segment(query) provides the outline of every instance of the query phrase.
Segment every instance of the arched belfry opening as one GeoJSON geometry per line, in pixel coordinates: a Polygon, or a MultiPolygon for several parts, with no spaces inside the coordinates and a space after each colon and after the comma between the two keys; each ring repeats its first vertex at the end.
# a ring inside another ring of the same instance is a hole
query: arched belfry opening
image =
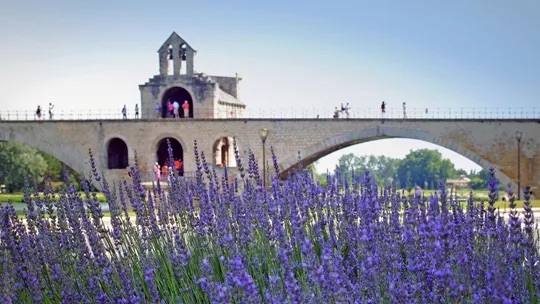
{"type": "Polygon", "coordinates": [[[180,68],[180,74],[184,74],[183,75],[187,74],[187,64],[186,62],[188,54],[187,45],[186,43],[181,43],[179,49],[179,55],[181,63],[180,68]]]}
{"type": "Polygon", "coordinates": [[[128,153],[128,149],[126,143],[122,139],[118,138],[114,138],[109,141],[107,149],[108,163],[108,169],[124,169],[129,166],[128,153]]]}
{"type": "Polygon", "coordinates": [[[173,53],[174,51],[172,46],[170,45],[168,46],[167,57],[167,75],[173,75],[174,71],[173,70],[174,58],[173,53]]]}
{"type": "Polygon", "coordinates": [[[156,161],[161,168],[165,165],[169,166],[170,164],[174,165],[176,161],[180,161],[180,168],[177,173],[182,177],[184,173],[184,165],[183,150],[182,146],[179,141],[171,137],[167,137],[162,139],[158,142],[156,156],[156,161]],[[171,161],[168,149],[169,147],[169,143],[172,150],[172,159],[171,161]]]}
{"type": "Polygon", "coordinates": [[[239,82],[242,78],[237,75],[233,77],[208,75],[194,70],[194,62],[197,51],[183,38],[173,32],[158,50],[159,62],[159,74],[151,78],[145,83],[138,86],[141,93],[141,117],[147,119],[157,119],[169,117],[182,118],[194,117],[207,119],[216,118],[238,118],[243,117],[246,106],[239,98],[239,82]],[[179,115],[169,114],[168,101],[175,101],[179,103],[179,115]],[[182,104],[186,100],[190,107],[187,115],[183,114],[182,104]]]}
{"type": "Polygon", "coordinates": [[[185,100],[189,105],[189,118],[193,118],[193,111],[194,113],[193,105],[193,101],[191,96],[189,92],[185,89],[176,85],[175,87],[169,88],[163,95],[161,103],[161,118],[173,118],[173,115],[169,111],[169,102],[178,102],[179,106],[179,118],[185,118],[184,113],[182,106],[185,100]]]}
{"type": "Polygon", "coordinates": [[[213,146],[214,160],[214,164],[218,167],[236,167],[236,161],[234,153],[233,137],[222,137],[215,141],[213,146]]]}
{"type": "Polygon", "coordinates": [[[174,32],[165,42],[158,51],[160,63],[160,75],[186,75],[190,76],[194,74],[194,56],[196,52],[186,41],[174,32]]]}

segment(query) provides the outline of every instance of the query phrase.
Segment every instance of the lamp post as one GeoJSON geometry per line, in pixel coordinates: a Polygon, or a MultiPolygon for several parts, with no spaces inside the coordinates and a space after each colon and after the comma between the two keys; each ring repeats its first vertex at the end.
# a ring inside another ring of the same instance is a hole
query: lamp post
{"type": "Polygon", "coordinates": [[[523,135],[521,131],[516,131],[516,136],[518,147],[517,152],[518,150],[517,161],[518,162],[517,169],[518,173],[517,180],[518,189],[517,190],[518,200],[520,200],[520,195],[521,191],[520,180],[521,175],[520,165],[521,144],[522,135],[523,135]]]}
{"type": "Polygon", "coordinates": [[[262,163],[263,171],[263,185],[266,190],[266,169],[265,150],[265,144],[268,134],[268,129],[266,128],[262,128],[264,129],[260,129],[259,133],[262,141],[263,155],[263,165],[262,163]]]}

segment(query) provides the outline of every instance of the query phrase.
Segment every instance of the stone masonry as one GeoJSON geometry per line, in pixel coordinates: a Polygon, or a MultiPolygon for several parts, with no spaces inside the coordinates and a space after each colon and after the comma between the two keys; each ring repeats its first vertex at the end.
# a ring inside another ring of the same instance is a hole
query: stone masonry
{"type": "Polygon", "coordinates": [[[174,32],[158,50],[159,60],[159,74],[154,76],[147,82],[139,86],[141,94],[141,118],[156,118],[158,114],[155,109],[157,104],[166,106],[168,100],[177,101],[181,104],[184,100],[188,100],[192,109],[192,118],[221,118],[242,117],[246,105],[239,100],[239,83],[241,79],[236,75],[232,77],[208,75],[196,72],[194,68],[194,59],[197,52],[182,38],[174,32]],[[184,93],[170,95],[176,90],[184,93]]]}
{"type": "Polygon", "coordinates": [[[485,168],[491,163],[495,166],[502,188],[510,181],[515,189],[517,184],[517,156],[518,150],[515,132],[520,130],[523,135],[521,142],[521,186],[532,185],[534,192],[540,191],[540,121],[532,120],[430,120],[426,119],[392,120],[372,119],[368,120],[298,119],[200,119],[178,120],[168,119],[142,120],[77,121],[40,121],[0,122],[0,140],[24,143],[50,154],[79,172],[88,175],[89,170],[88,151],[92,150],[98,167],[108,179],[127,178],[127,169],[107,169],[108,145],[112,139],[118,138],[125,142],[128,148],[129,165],[133,165],[136,151],[144,179],[148,181],[152,179],[151,167],[156,160],[156,151],[159,140],[168,137],[176,139],[182,145],[186,176],[195,170],[193,144],[196,139],[200,151],[204,151],[208,161],[212,161],[214,143],[224,137],[236,137],[243,163],[247,164],[247,152],[251,150],[260,162],[262,158],[262,147],[259,130],[266,127],[269,131],[266,153],[270,168],[270,147],[274,148],[283,175],[342,148],[369,141],[387,138],[406,138],[417,139],[443,146],[464,156],[485,168]]]}
{"type": "MultiPolygon", "coordinates": [[[[495,166],[502,187],[511,182],[515,191],[517,185],[518,143],[515,136],[517,130],[523,134],[520,152],[521,186],[530,185],[534,191],[540,191],[540,120],[450,120],[410,119],[406,120],[378,119],[354,119],[346,120],[324,119],[240,119],[246,106],[239,100],[239,77],[211,76],[194,71],[194,58],[197,51],[174,31],[158,50],[159,74],[140,86],[141,96],[141,119],[130,120],[56,121],[0,121],[0,141],[15,141],[32,146],[57,158],[78,172],[88,176],[90,172],[89,149],[93,154],[98,169],[110,181],[128,177],[128,170],[124,165],[133,166],[136,153],[143,181],[153,180],[152,166],[159,158],[162,166],[165,157],[159,148],[162,140],[168,138],[175,140],[182,149],[181,159],[184,163],[184,177],[192,176],[195,168],[193,149],[195,141],[218,172],[222,172],[222,166],[234,167],[231,139],[236,138],[243,164],[247,163],[248,151],[252,151],[260,162],[263,153],[259,130],[263,128],[268,129],[266,158],[271,169],[270,146],[275,151],[283,178],[291,172],[302,168],[316,160],[337,150],[360,143],[387,138],[406,138],[417,139],[443,146],[464,156],[485,168],[491,163],[495,166]],[[191,112],[178,118],[170,118],[166,110],[156,112],[156,104],[166,108],[169,101],[189,102],[191,112]]],[[[229,168],[233,174],[235,168],[229,168]]]]}

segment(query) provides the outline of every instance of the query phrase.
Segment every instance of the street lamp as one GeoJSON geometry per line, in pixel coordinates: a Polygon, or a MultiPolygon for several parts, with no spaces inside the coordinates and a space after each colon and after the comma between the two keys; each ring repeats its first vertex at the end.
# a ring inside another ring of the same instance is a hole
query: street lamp
{"type": "Polygon", "coordinates": [[[518,146],[518,153],[517,157],[518,165],[517,169],[518,173],[517,181],[518,189],[517,188],[518,192],[517,194],[518,196],[518,200],[520,200],[521,187],[520,186],[520,161],[521,147],[521,143],[522,135],[523,135],[521,131],[516,131],[515,135],[516,135],[517,142],[518,146]]]}
{"type": "Polygon", "coordinates": [[[268,134],[268,129],[266,128],[262,128],[264,129],[260,129],[259,134],[260,132],[260,137],[262,141],[263,155],[263,165],[262,163],[263,171],[263,185],[266,190],[266,174],[265,170],[266,170],[265,151],[265,144],[268,134]]]}

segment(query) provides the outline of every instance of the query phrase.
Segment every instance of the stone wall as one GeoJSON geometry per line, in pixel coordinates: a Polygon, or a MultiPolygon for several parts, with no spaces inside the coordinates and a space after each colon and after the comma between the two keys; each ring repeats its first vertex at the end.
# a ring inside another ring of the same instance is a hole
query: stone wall
{"type": "Polygon", "coordinates": [[[540,192],[540,122],[532,120],[385,120],[281,119],[200,119],[180,120],[161,119],[157,120],[71,121],[42,121],[0,122],[0,140],[25,143],[54,156],[79,172],[89,173],[88,150],[92,149],[98,166],[110,177],[127,177],[127,169],[107,170],[107,143],[117,136],[127,144],[130,164],[134,164],[134,156],[136,151],[141,169],[146,174],[144,178],[151,179],[151,168],[155,161],[158,142],[165,137],[176,138],[183,146],[185,172],[195,171],[193,144],[196,139],[200,151],[205,151],[207,161],[213,161],[213,148],[215,141],[224,136],[236,138],[245,165],[248,151],[253,151],[258,160],[262,159],[262,147],[259,130],[266,127],[269,131],[266,146],[267,159],[270,165],[270,146],[275,149],[282,172],[287,173],[298,165],[303,166],[334,151],[363,142],[394,137],[418,139],[445,147],[466,157],[483,167],[494,164],[503,188],[510,181],[516,190],[517,176],[517,141],[514,133],[519,130],[524,134],[521,143],[521,186],[530,185],[540,192]]]}
{"type": "Polygon", "coordinates": [[[235,77],[213,76],[209,75],[209,77],[218,83],[220,88],[225,92],[229,94],[238,99],[238,79],[235,77]]]}
{"type": "Polygon", "coordinates": [[[171,75],[163,76],[159,75],[154,77],[144,84],[139,86],[141,94],[141,118],[148,119],[153,119],[158,117],[155,108],[157,103],[161,104],[163,96],[168,89],[176,86],[181,87],[187,90],[191,96],[193,101],[194,118],[214,118],[215,98],[216,83],[205,81],[194,76],[182,75],[171,75]]]}

